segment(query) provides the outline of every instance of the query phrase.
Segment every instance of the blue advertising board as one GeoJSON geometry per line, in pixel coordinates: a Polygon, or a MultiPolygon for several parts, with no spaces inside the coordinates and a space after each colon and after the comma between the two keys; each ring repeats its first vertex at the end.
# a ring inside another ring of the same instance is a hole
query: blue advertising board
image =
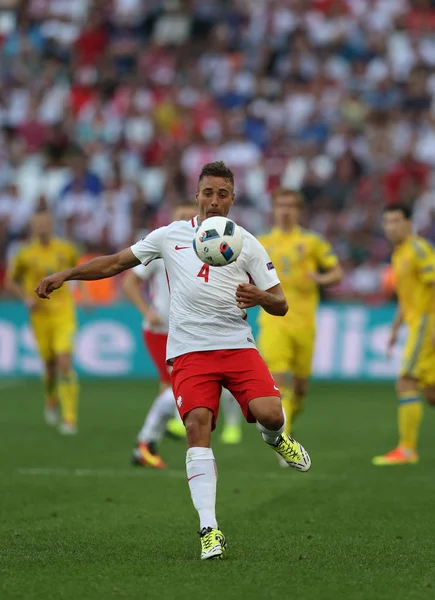
{"type": "MultiPolygon", "coordinates": [[[[397,371],[400,352],[399,348],[392,359],[387,359],[385,352],[390,324],[396,308],[391,304],[372,308],[360,305],[322,305],[317,313],[318,329],[313,369],[314,377],[322,379],[373,380],[394,378],[397,371]]],[[[141,330],[141,317],[130,304],[121,303],[111,307],[100,307],[89,311],[79,310],[78,316],[79,324],[75,348],[75,362],[80,376],[104,377],[154,378],[156,373],[143,345],[141,330]]],[[[41,367],[25,307],[17,302],[0,302],[0,377],[35,376],[40,372],[41,367]]],[[[249,320],[256,335],[257,310],[249,311],[249,320]]]]}

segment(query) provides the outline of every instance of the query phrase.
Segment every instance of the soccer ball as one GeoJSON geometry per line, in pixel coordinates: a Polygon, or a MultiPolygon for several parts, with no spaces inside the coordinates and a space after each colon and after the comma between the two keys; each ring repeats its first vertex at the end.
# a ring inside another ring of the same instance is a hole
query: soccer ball
{"type": "Polygon", "coordinates": [[[225,217],[211,217],[203,221],[204,222],[198,227],[193,240],[193,247],[196,254],[201,261],[212,266],[224,266],[229,264],[236,260],[242,251],[243,243],[243,237],[240,228],[231,220],[225,217]]]}

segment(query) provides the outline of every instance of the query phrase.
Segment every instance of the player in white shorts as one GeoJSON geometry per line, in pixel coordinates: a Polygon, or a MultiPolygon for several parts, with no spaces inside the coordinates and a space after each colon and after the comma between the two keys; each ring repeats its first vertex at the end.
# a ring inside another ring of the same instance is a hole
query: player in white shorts
{"type": "Polygon", "coordinates": [[[311,464],[309,455],[299,443],[284,433],[285,420],[279,391],[266,365],[257,351],[250,327],[246,320],[246,309],[258,305],[271,314],[282,317],[288,311],[287,303],[274,268],[266,251],[254,237],[243,229],[243,249],[237,261],[224,267],[209,267],[199,260],[192,247],[193,235],[204,220],[212,216],[227,216],[234,201],[234,175],[223,162],[204,165],[199,178],[196,196],[200,214],[190,222],[177,222],[155,230],[136,244],[114,255],[101,257],[68,270],[45,277],[36,288],[37,295],[46,299],[67,280],[90,280],[110,277],[141,263],[145,265],[157,258],[163,258],[167,271],[171,295],[167,358],[173,365],[172,384],[177,406],[185,424],[187,436],[186,472],[192,500],[200,519],[201,559],[219,558],[226,547],[226,541],[216,522],[216,506],[217,469],[210,444],[218,413],[220,392],[223,386],[230,390],[238,402],[246,419],[256,423],[264,441],[297,470],[307,471],[311,464]]]}
{"type": "MultiPolygon", "coordinates": [[[[159,375],[160,387],[159,395],[154,400],[137,438],[137,444],[132,456],[133,465],[148,466],[162,469],[167,467],[158,452],[158,445],[167,429],[175,436],[185,436],[185,427],[179,415],[172,390],[170,374],[171,368],[166,362],[166,347],[168,334],[170,297],[166,272],[163,260],[157,258],[146,266],[139,265],[128,272],[123,280],[122,288],[126,296],[136,307],[144,317],[142,327],[144,343],[159,375]],[[148,283],[148,303],[145,299],[141,287],[142,282],[148,283]],[[177,424],[181,424],[181,431],[177,428],[177,424]],[[177,418],[173,418],[175,410],[177,418]]],[[[224,443],[237,443],[241,440],[240,413],[237,403],[229,391],[224,389],[221,398],[223,402],[225,423],[221,438],[224,443]]],[[[175,221],[182,220],[189,221],[197,214],[196,205],[178,206],[173,215],[175,221]]]]}

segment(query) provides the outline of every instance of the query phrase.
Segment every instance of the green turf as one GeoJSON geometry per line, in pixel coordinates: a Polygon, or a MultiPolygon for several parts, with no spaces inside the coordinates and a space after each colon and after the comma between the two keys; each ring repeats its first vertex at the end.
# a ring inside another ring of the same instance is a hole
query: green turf
{"type": "Polygon", "coordinates": [[[243,598],[317,600],[388,600],[433,599],[435,595],[435,448],[432,442],[435,417],[427,408],[421,443],[422,462],[417,466],[376,469],[369,464],[373,454],[390,449],[395,441],[395,401],[391,384],[313,384],[307,410],[298,424],[297,435],[310,451],[314,467],[306,474],[278,468],[274,453],[262,443],[254,427],[245,427],[243,444],[234,448],[221,446],[215,433],[214,448],[219,470],[218,518],[228,540],[228,551],[224,561],[201,563],[199,557],[198,525],[184,476],[185,444],[167,440],[160,450],[172,469],[168,472],[135,469],[129,465],[130,452],[139,424],[157,386],[141,382],[84,382],[82,389],[81,429],[77,438],[63,438],[43,424],[41,416],[41,390],[38,382],[25,382],[8,388],[0,380],[0,598],[94,600],[115,598],[140,599],[238,599],[243,598]]]}

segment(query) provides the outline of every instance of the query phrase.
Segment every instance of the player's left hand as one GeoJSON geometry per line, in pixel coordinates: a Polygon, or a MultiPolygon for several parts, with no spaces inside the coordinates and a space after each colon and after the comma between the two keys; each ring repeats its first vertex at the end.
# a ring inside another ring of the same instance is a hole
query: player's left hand
{"type": "Polygon", "coordinates": [[[264,297],[264,292],[258,288],[254,285],[248,283],[244,283],[238,285],[236,292],[236,300],[237,304],[240,309],[245,309],[260,305],[264,297]]]}
{"type": "Polygon", "coordinates": [[[35,292],[39,297],[45,299],[49,299],[51,292],[61,287],[65,281],[65,277],[63,273],[57,273],[50,275],[41,280],[37,287],[36,286],[35,292]]]}
{"type": "Polygon", "coordinates": [[[323,278],[321,273],[313,272],[309,272],[308,275],[309,278],[314,282],[319,285],[322,285],[323,281],[323,278]]]}

